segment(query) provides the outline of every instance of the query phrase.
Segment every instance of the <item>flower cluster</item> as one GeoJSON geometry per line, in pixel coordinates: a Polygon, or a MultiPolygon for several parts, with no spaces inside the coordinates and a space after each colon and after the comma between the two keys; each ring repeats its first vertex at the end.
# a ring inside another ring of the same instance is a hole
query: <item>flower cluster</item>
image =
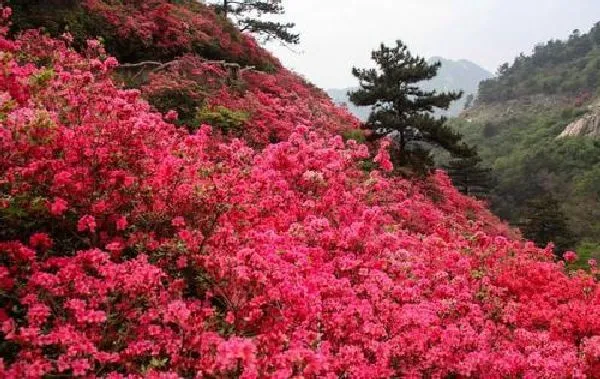
{"type": "Polygon", "coordinates": [[[43,27],[57,37],[66,31],[74,34],[68,38],[76,44],[84,43],[86,39],[102,35],[106,44],[113,50],[112,54],[123,61],[130,62],[140,59],[167,61],[186,53],[198,53],[214,59],[225,59],[243,64],[255,65],[264,68],[276,69],[282,67],[277,59],[259,46],[249,34],[241,32],[224,17],[215,13],[212,7],[195,0],[166,1],[162,0],[102,0],[54,1],[50,3],[39,0],[10,0],[11,5],[15,8],[15,29],[22,30],[33,27],[43,27]]]}
{"type": "Polygon", "coordinates": [[[166,112],[169,107],[178,107],[179,119],[177,124],[184,124],[193,128],[210,121],[202,118],[202,111],[211,114],[216,109],[233,110],[245,115],[238,126],[225,123],[222,128],[218,123],[213,125],[216,132],[241,138],[253,146],[261,146],[286,139],[292,131],[294,126],[302,124],[310,125],[317,129],[337,133],[360,127],[357,120],[345,110],[335,106],[325,93],[307,83],[297,75],[283,69],[271,74],[256,70],[250,70],[240,73],[236,83],[238,87],[231,85],[232,76],[225,67],[205,61],[198,57],[187,55],[176,60],[167,69],[151,74],[142,89],[143,96],[155,107],[166,112]]]}
{"type": "MultiPolygon", "coordinates": [[[[357,377],[592,377],[600,371],[600,271],[594,264],[590,271],[568,274],[563,263],[554,263],[550,249],[538,249],[494,218],[481,203],[458,193],[441,171],[421,183],[387,175],[391,167],[385,144],[375,152],[374,170],[363,169],[373,154],[367,146],[339,135],[358,124],[291,73],[250,73],[246,78],[247,91],[237,95],[220,87],[218,70],[207,67],[195,73],[220,95],[208,99],[212,104],[249,112],[244,137],[219,133],[215,125],[201,124],[193,134],[173,124],[176,115],[155,113],[139,91],[121,89],[110,79],[115,60],[77,54],[62,42],[31,31],[14,38],[0,37],[0,254],[0,376],[10,378],[56,376],[143,377],[357,377]],[[276,142],[259,137],[274,130],[276,142]]],[[[91,51],[99,47],[90,40],[91,51]]]]}

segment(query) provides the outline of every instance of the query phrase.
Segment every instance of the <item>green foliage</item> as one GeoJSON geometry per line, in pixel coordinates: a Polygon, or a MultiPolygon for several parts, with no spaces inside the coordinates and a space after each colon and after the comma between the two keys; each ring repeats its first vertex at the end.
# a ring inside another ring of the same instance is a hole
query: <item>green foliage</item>
{"type": "Polygon", "coordinates": [[[368,172],[370,172],[374,170],[378,167],[376,163],[371,159],[367,159],[360,162],[360,167],[363,171],[368,172]]]}
{"type": "MultiPolygon", "coordinates": [[[[13,11],[11,29],[12,35],[27,29],[39,28],[57,38],[67,31],[74,38],[73,47],[80,51],[84,51],[88,39],[93,38],[101,39],[108,53],[116,58],[122,63],[132,63],[144,61],[157,61],[166,62],[188,53],[194,53],[207,59],[225,60],[243,65],[253,65],[260,69],[276,71],[277,67],[268,57],[251,57],[224,47],[220,38],[230,41],[241,42],[243,37],[242,33],[227,19],[217,16],[209,21],[215,25],[208,25],[201,33],[208,34],[211,26],[221,32],[217,35],[207,35],[207,39],[195,39],[188,43],[178,42],[178,34],[186,32],[173,29],[170,44],[149,43],[134,33],[123,36],[118,27],[110,23],[98,12],[90,11],[83,1],[75,0],[10,0],[9,5],[13,11]]],[[[206,6],[194,0],[180,0],[170,2],[181,5],[186,10],[201,17],[213,10],[208,10],[206,6]]],[[[122,1],[113,2],[113,6],[123,6],[122,1]]],[[[191,27],[199,28],[197,24],[191,27]]]]}
{"type": "Polygon", "coordinates": [[[10,5],[13,11],[11,32],[15,33],[20,31],[39,27],[53,36],[58,36],[68,31],[74,38],[73,46],[81,51],[85,48],[87,40],[92,36],[102,37],[104,43],[108,51],[122,62],[132,62],[152,58],[163,54],[155,48],[143,48],[142,42],[133,38],[119,38],[116,29],[101,17],[89,12],[79,1],[71,0],[11,0],[10,5]]]}
{"type": "Polygon", "coordinates": [[[147,101],[163,114],[171,110],[177,111],[179,117],[177,121],[177,125],[187,125],[191,130],[195,130],[199,125],[197,121],[196,115],[199,107],[201,107],[205,99],[196,95],[202,91],[182,91],[178,89],[174,89],[172,90],[164,90],[158,93],[152,94],[147,101]]]}
{"type": "Polygon", "coordinates": [[[225,133],[234,133],[238,134],[243,132],[243,126],[250,118],[250,113],[243,111],[235,111],[223,106],[210,106],[205,103],[206,99],[205,96],[201,96],[202,91],[184,91],[183,90],[164,90],[158,93],[150,95],[148,101],[158,110],[162,113],[166,113],[171,110],[175,110],[178,114],[178,119],[174,122],[180,126],[185,126],[192,132],[196,130],[203,124],[208,124],[219,129],[225,133]]]}
{"type": "Polygon", "coordinates": [[[443,167],[452,180],[455,187],[464,194],[482,199],[487,198],[492,186],[492,182],[491,169],[481,165],[481,159],[476,154],[470,157],[452,159],[448,164],[443,167]]]}
{"type": "Polygon", "coordinates": [[[359,81],[360,88],[350,93],[350,99],[356,106],[371,106],[371,111],[366,126],[371,129],[375,138],[389,136],[393,138],[395,142],[392,147],[392,158],[397,166],[404,166],[415,172],[425,173],[433,165],[433,160],[429,153],[430,146],[438,146],[454,154],[466,154],[468,150],[461,142],[461,136],[445,125],[445,119],[431,116],[435,109],[447,109],[452,101],[459,99],[463,92],[438,93],[434,90],[424,90],[417,84],[435,77],[441,65],[439,62],[431,64],[421,57],[413,56],[401,41],[396,41],[395,46],[389,47],[382,44],[379,49],[372,52],[372,59],[376,62],[377,69],[363,69],[353,68],[352,73],[359,81]]]}
{"type": "Polygon", "coordinates": [[[196,117],[197,124],[208,124],[218,128],[225,133],[236,132],[242,132],[244,124],[249,120],[251,114],[241,111],[234,111],[222,106],[212,107],[204,106],[197,112],[196,117]]]}
{"type": "Polygon", "coordinates": [[[482,133],[484,137],[489,138],[496,136],[499,132],[497,124],[491,122],[487,122],[483,127],[482,133]]]}
{"type": "Polygon", "coordinates": [[[571,105],[540,107],[535,104],[525,105],[522,99],[520,104],[485,105],[471,112],[472,120],[454,119],[449,124],[463,136],[466,142],[477,147],[484,165],[492,168],[493,182],[489,197],[494,212],[514,225],[519,225],[531,212],[531,201],[547,195],[556,201],[566,222],[566,227],[572,234],[575,241],[600,241],[600,141],[587,137],[556,138],[567,125],[580,117],[585,110],[571,105]]]}
{"type": "Polygon", "coordinates": [[[242,29],[261,36],[265,42],[272,40],[279,40],[289,44],[292,44],[296,45],[300,43],[299,34],[288,31],[296,25],[293,23],[283,23],[246,18],[242,22],[243,24],[242,29]]]}
{"type": "Polygon", "coordinates": [[[31,81],[31,83],[30,83],[32,87],[44,87],[47,83],[53,79],[54,75],[54,71],[50,68],[47,68],[42,70],[37,74],[32,76],[31,81]]]}
{"type": "Polygon", "coordinates": [[[575,249],[577,252],[579,258],[577,262],[575,262],[573,268],[578,269],[585,269],[589,267],[588,260],[593,259],[600,260],[600,243],[585,241],[579,243],[575,249]]]}
{"type": "Polygon", "coordinates": [[[286,13],[281,1],[268,1],[246,0],[242,2],[224,0],[220,0],[214,5],[218,12],[226,16],[232,15],[237,19],[237,23],[240,30],[250,32],[262,38],[264,42],[272,40],[278,40],[288,44],[292,44],[296,45],[300,43],[299,34],[290,31],[295,27],[295,23],[287,22],[279,22],[268,20],[261,20],[259,16],[266,15],[282,15],[286,13]]]}
{"type": "Polygon", "coordinates": [[[353,140],[359,143],[363,143],[366,142],[365,132],[359,129],[351,129],[343,132],[342,137],[343,137],[345,141],[352,140],[353,140]]]}
{"type": "Polygon", "coordinates": [[[526,95],[539,94],[578,94],[586,98],[595,91],[600,85],[600,23],[596,23],[588,34],[582,34],[576,29],[566,41],[556,40],[551,40],[544,44],[540,44],[535,47],[531,56],[526,56],[522,54],[515,59],[512,65],[505,63],[499,67],[496,78],[489,79],[481,82],[479,89],[478,103],[489,103],[511,99],[526,95]]]}
{"type": "Polygon", "coordinates": [[[63,219],[58,221],[47,213],[47,199],[36,195],[12,197],[0,186],[0,200],[7,201],[7,207],[0,207],[0,240],[11,241],[25,241],[33,233],[42,231],[53,234],[54,249],[47,253],[52,255],[54,251],[76,251],[88,247],[90,241],[73,234],[68,230],[75,225],[77,220],[67,215],[63,219]]]}
{"type": "Polygon", "coordinates": [[[519,223],[521,230],[526,238],[533,241],[539,246],[543,247],[550,243],[555,243],[555,253],[559,256],[565,251],[574,248],[576,243],[576,238],[569,228],[564,214],[561,209],[561,204],[550,196],[539,196],[526,202],[522,217],[519,223]]]}

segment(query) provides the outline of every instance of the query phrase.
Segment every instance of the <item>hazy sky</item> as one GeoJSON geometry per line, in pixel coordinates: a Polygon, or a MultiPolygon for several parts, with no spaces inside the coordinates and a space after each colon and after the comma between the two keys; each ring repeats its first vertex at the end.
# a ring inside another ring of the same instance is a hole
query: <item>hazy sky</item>
{"type": "Polygon", "coordinates": [[[364,67],[370,65],[370,51],[381,42],[391,43],[397,39],[402,39],[412,52],[426,57],[437,56],[453,59],[468,59],[493,72],[502,62],[511,61],[521,52],[529,53],[535,43],[555,38],[565,39],[575,27],[586,32],[595,22],[600,21],[600,0],[283,0],[287,13],[283,18],[297,23],[297,30],[301,35],[301,45],[288,48],[273,43],[268,47],[288,67],[303,75],[322,88],[340,88],[354,85],[355,81],[350,72],[353,65],[364,67]]]}

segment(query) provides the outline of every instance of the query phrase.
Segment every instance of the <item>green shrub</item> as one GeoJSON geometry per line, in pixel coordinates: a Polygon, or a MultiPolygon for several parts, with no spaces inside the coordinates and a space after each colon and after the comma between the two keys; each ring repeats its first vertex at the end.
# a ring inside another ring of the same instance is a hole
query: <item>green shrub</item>
{"type": "Polygon", "coordinates": [[[499,130],[498,125],[495,124],[490,122],[486,122],[483,128],[483,136],[487,138],[490,138],[496,136],[499,132],[499,130]]]}
{"type": "Polygon", "coordinates": [[[600,260],[600,242],[584,241],[579,244],[575,249],[577,253],[579,260],[572,265],[572,268],[579,269],[584,269],[588,267],[588,260],[593,259],[600,260]]]}
{"type": "Polygon", "coordinates": [[[363,131],[359,129],[351,129],[343,132],[342,135],[345,141],[352,140],[353,140],[359,143],[363,143],[367,140],[363,131]]]}
{"type": "Polygon", "coordinates": [[[163,114],[171,110],[177,111],[179,117],[177,121],[177,125],[186,125],[190,130],[194,130],[199,126],[198,121],[196,116],[199,108],[203,103],[204,99],[197,96],[192,96],[192,91],[170,90],[166,89],[158,93],[153,94],[148,97],[148,102],[163,114]]]}
{"type": "Polygon", "coordinates": [[[207,124],[219,128],[223,133],[237,132],[241,132],[245,123],[249,120],[250,116],[249,112],[231,110],[223,106],[209,107],[211,106],[203,106],[196,114],[196,125],[207,124]]]}

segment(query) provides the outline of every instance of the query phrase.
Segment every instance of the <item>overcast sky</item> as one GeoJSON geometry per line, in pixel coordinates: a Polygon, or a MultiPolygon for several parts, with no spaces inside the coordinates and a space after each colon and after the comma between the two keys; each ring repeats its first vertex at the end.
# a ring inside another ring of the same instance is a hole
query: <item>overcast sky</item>
{"type": "Polygon", "coordinates": [[[297,23],[297,30],[301,35],[301,45],[288,48],[273,43],[268,48],[288,67],[303,75],[322,88],[341,88],[356,85],[350,73],[352,66],[365,67],[370,65],[370,51],[381,42],[391,43],[397,39],[402,39],[413,53],[427,57],[436,56],[453,59],[468,59],[493,72],[502,62],[511,61],[521,52],[529,53],[535,43],[555,38],[565,39],[575,27],[586,32],[595,22],[600,21],[600,0],[283,0],[287,12],[284,19],[297,23]]]}

